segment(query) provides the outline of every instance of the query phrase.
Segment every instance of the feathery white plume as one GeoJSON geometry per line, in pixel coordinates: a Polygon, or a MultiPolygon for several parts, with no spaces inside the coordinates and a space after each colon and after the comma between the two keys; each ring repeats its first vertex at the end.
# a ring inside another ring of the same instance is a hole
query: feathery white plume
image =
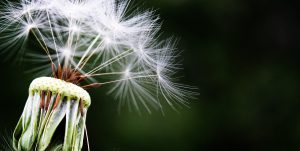
{"type": "MultiPolygon", "coordinates": [[[[0,45],[3,51],[10,51],[15,47],[19,49],[24,48],[25,42],[33,35],[47,55],[47,60],[53,64],[81,72],[84,76],[96,81],[102,85],[111,84],[112,87],[109,93],[113,93],[116,98],[120,100],[120,106],[127,104],[134,107],[135,110],[140,111],[140,106],[144,107],[151,114],[151,107],[159,109],[162,109],[161,100],[165,100],[171,107],[175,109],[180,105],[188,105],[188,99],[198,94],[192,91],[194,88],[175,82],[173,77],[179,68],[179,64],[176,62],[177,52],[171,39],[160,41],[157,40],[160,24],[158,23],[159,17],[155,15],[153,11],[147,10],[142,12],[138,11],[132,11],[128,14],[129,0],[25,0],[21,0],[18,3],[4,2],[5,6],[1,10],[1,26],[0,30],[4,36],[0,37],[6,41],[0,45]]],[[[44,59],[46,57],[34,54],[30,55],[44,59]]],[[[46,70],[50,70],[48,65],[46,70]]]]}

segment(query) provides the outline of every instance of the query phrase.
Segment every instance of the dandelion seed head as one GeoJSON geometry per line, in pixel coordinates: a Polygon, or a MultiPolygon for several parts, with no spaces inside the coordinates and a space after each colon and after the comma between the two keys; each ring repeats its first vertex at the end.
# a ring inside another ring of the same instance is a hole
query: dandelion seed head
{"type": "MultiPolygon", "coordinates": [[[[160,29],[159,16],[152,10],[142,10],[138,8],[131,8],[129,0],[120,1],[118,0],[22,0],[18,3],[7,3],[4,8],[3,14],[0,18],[0,32],[4,31],[4,35],[6,43],[0,45],[1,48],[9,48],[19,42],[22,48],[28,39],[29,32],[31,33],[44,51],[47,56],[34,55],[41,58],[35,60],[45,60],[65,69],[73,69],[61,72],[78,71],[91,81],[104,85],[111,85],[110,94],[114,94],[115,98],[120,100],[120,107],[126,104],[133,105],[138,112],[143,107],[150,113],[151,107],[158,109],[162,108],[160,103],[161,99],[167,101],[169,105],[175,108],[176,104],[181,104],[185,105],[187,100],[196,94],[193,87],[177,83],[176,72],[181,67],[177,59],[178,55],[173,38],[161,40],[159,33],[160,29]],[[107,76],[110,78],[103,78],[107,76]]],[[[76,76],[75,72],[67,74],[76,76]]],[[[44,68],[49,70],[49,66],[44,68]]],[[[39,69],[43,69],[42,65],[39,69]]]]}

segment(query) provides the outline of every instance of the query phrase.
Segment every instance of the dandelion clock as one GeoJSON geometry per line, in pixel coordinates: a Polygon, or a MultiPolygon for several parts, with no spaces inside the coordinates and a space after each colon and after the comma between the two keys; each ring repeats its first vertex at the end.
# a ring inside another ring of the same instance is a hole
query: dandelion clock
{"type": "Polygon", "coordinates": [[[141,11],[133,8],[128,14],[129,1],[125,0],[20,0],[16,2],[2,1],[0,28],[1,36],[1,53],[10,54],[14,52],[16,58],[23,58],[29,56],[47,64],[36,67],[35,76],[29,87],[28,96],[24,109],[13,133],[13,141],[10,150],[23,151],[40,151],[49,150],[80,151],[84,143],[84,138],[87,138],[85,124],[88,110],[92,102],[88,89],[101,89],[101,85],[110,85],[109,94],[119,101],[119,109],[128,105],[138,112],[142,110],[151,113],[153,109],[163,112],[163,101],[176,111],[179,106],[188,106],[188,100],[196,95],[195,88],[176,82],[176,72],[181,66],[176,60],[178,54],[172,38],[158,41],[160,27],[158,21],[159,17],[150,10],[141,11]],[[54,141],[53,136],[61,123],[65,124],[64,128],[63,141],[55,146],[51,145],[54,141]],[[26,46],[30,41],[34,41],[41,53],[30,51],[26,46]]]}

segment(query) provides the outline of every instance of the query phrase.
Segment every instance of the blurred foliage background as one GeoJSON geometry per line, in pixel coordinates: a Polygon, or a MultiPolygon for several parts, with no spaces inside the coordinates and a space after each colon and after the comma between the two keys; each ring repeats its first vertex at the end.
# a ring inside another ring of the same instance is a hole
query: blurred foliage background
{"type": "MultiPolygon", "coordinates": [[[[267,150],[300,150],[300,105],[299,94],[300,72],[299,68],[300,32],[300,2],[284,0],[142,0],[138,0],[131,2],[137,5],[141,4],[146,8],[154,8],[161,16],[163,23],[162,30],[166,36],[174,36],[180,39],[178,43],[178,48],[185,51],[182,54],[184,70],[180,73],[184,76],[182,82],[197,86],[201,94],[198,100],[191,100],[191,108],[182,108],[179,114],[166,108],[166,115],[162,116],[159,111],[154,111],[152,115],[145,114],[140,116],[136,113],[125,112],[117,113],[117,102],[105,94],[106,88],[95,89],[90,91],[93,101],[88,113],[87,124],[91,148],[98,151],[176,151],[223,150],[254,150],[258,151],[267,150]]],[[[0,113],[0,135],[4,136],[11,133],[22,111],[28,95],[28,86],[35,77],[31,74],[25,73],[23,65],[12,65],[8,62],[1,62],[0,67],[1,90],[0,113]]]]}

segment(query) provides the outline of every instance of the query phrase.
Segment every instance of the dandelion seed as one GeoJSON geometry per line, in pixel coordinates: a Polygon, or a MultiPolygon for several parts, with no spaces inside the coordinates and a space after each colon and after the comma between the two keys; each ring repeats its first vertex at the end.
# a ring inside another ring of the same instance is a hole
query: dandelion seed
{"type": "Polygon", "coordinates": [[[71,56],[72,54],[72,50],[68,48],[64,48],[60,50],[62,54],[64,57],[64,59],[65,57],[67,61],[71,56]]]}
{"type": "Polygon", "coordinates": [[[36,28],[38,26],[34,23],[30,23],[32,24],[28,24],[25,28],[26,33],[29,33],[31,29],[36,28]]]}
{"type": "Polygon", "coordinates": [[[43,75],[49,77],[41,77],[34,80],[29,89],[29,96],[22,115],[14,133],[14,148],[18,150],[43,150],[48,149],[54,132],[65,116],[66,118],[65,137],[60,147],[64,150],[81,150],[84,134],[86,113],[90,104],[90,99],[86,89],[109,85],[110,89],[108,93],[113,95],[116,99],[120,100],[119,109],[126,105],[141,113],[144,108],[150,114],[152,109],[163,110],[161,103],[164,100],[175,110],[188,104],[188,100],[197,94],[192,87],[177,83],[174,77],[181,65],[175,60],[178,56],[172,38],[158,42],[160,26],[158,22],[159,18],[153,11],[147,10],[143,12],[137,11],[128,14],[129,0],[21,0],[17,3],[7,2],[1,11],[0,24],[1,39],[5,39],[6,43],[0,45],[6,51],[14,47],[23,48],[31,33],[46,55],[31,54],[29,56],[40,57],[34,60],[41,60],[50,64],[38,67],[32,70],[40,70],[43,75]],[[51,70],[50,74],[43,72],[51,70]],[[83,82],[88,83],[83,86],[83,82]]]}

